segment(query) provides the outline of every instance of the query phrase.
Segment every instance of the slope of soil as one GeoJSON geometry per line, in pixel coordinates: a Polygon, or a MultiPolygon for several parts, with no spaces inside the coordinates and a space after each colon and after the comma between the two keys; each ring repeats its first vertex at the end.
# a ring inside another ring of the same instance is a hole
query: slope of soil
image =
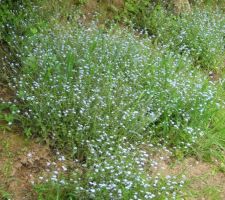
{"type": "MultiPolygon", "coordinates": [[[[9,128],[5,121],[0,121],[0,185],[0,199],[6,196],[12,196],[13,200],[31,199],[35,199],[35,195],[32,190],[32,183],[35,179],[46,167],[46,162],[50,161],[53,158],[50,151],[48,147],[39,144],[33,141],[30,141],[26,139],[21,135],[22,131],[19,127],[15,126],[9,128]]],[[[13,100],[13,92],[8,88],[0,84],[0,98],[4,101],[9,101],[13,100]]]]}

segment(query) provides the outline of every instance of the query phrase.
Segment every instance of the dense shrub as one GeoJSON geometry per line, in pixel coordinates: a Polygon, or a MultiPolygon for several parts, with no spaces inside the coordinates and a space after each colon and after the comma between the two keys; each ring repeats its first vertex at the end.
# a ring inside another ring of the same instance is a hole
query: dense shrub
{"type": "Polygon", "coordinates": [[[216,90],[205,77],[193,69],[186,56],[180,56],[168,51],[165,46],[153,51],[150,46],[151,41],[147,39],[140,40],[131,34],[125,34],[124,30],[113,34],[103,33],[92,27],[86,30],[81,28],[72,28],[66,31],[58,30],[52,30],[50,34],[40,34],[27,38],[22,50],[23,69],[21,77],[17,82],[17,97],[24,101],[21,119],[27,134],[35,133],[47,140],[50,139],[59,146],[65,146],[71,150],[76,147],[83,148],[81,144],[85,144],[87,140],[96,138],[105,133],[119,137],[125,136],[131,139],[139,139],[145,136],[169,136],[168,140],[174,143],[183,141],[190,142],[196,139],[200,132],[205,130],[210,120],[210,115],[216,108],[215,100],[216,90]]]}

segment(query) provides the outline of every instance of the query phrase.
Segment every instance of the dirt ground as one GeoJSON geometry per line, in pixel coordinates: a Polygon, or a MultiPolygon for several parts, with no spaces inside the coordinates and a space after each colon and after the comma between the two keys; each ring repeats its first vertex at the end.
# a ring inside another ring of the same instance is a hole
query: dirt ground
{"type": "Polygon", "coordinates": [[[4,131],[0,133],[0,178],[1,182],[0,183],[0,187],[5,190],[10,194],[12,194],[14,200],[31,199],[35,199],[35,195],[32,190],[32,184],[31,184],[46,167],[46,162],[50,161],[50,150],[47,148],[34,142],[28,141],[16,132],[8,132],[4,131]]]}
{"type": "MultiPolygon", "coordinates": [[[[35,199],[35,194],[32,190],[32,181],[34,181],[42,171],[44,171],[46,167],[46,163],[53,159],[51,152],[49,148],[34,141],[30,141],[21,135],[22,129],[17,126],[13,126],[9,128],[5,121],[0,121],[0,198],[4,199],[4,196],[10,196],[14,200],[32,199],[33,200],[35,199]]],[[[2,84],[0,84],[0,101],[12,101],[14,96],[13,91],[6,87],[2,84]]]]}
{"type": "MultiPolygon", "coordinates": [[[[23,200],[34,200],[38,198],[33,188],[33,183],[40,183],[43,181],[42,178],[47,178],[51,177],[53,170],[58,170],[59,173],[65,169],[65,167],[72,169],[80,169],[80,165],[74,161],[65,159],[63,155],[50,149],[47,145],[41,144],[38,140],[33,138],[31,139],[26,138],[23,134],[23,130],[17,125],[11,125],[10,128],[5,121],[0,119],[0,199],[23,200]]],[[[0,103],[3,101],[14,101],[14,92],[10,89],[4,85],[0,83],[0,103]]],[[[7,114],[10,111],[4,110],[7,114]]]]}
{"type": "MultiPolygon", "coordinates": [[[[181,161],[177,161],[171,160],[168,155],[167,159],[162,160],[160,159],[154,158],[158,163],[159,168],[153,173],[160,173],[161,176],[165,177],[168,175],[173,175],[177,176],[181,175],[186,177],[187,186],[185,186],[185,191],[184,198],[188,200],[225,200],[225,179],[224,166],[219,162],[209,163],[197,160],[198,159],[190,157],[181,161]]],[[[161,154],[156,157],[161,158],[161,154]]]]}

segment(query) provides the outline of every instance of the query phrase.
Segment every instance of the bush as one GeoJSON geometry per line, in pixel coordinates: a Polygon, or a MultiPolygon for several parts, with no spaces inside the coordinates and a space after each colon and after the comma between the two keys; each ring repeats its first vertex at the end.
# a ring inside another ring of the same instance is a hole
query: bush
{"type": "Polygon", "coordinates": [[[85,149],[86,141],[94,139],[104,133],[115,135],[119,138],[125,136],[133,140],[139,139],[148,136],[160,137],[168,136],[168,140],[174,143],[183,141],[188,142],[195,140],[201,131],[205,130],[210,120],[211,114],[217,109],[215,100],[216,90],[206,78],[192,68],[191,64],[185,56],[176,55],[163,47],[154,52],[149,45],[152,42],[148,39],[139,40],[131,34],[125,34],[124,30],[113,34],[103,33],[92,27],[87,30],[80,28],[76,28],[64,31],[60,29],[49,34],[40,34],[30,37],[22,50],[23,67],[21,76],[17,83],[17,97],[25,102],[20,106],[23,114],[20,119],[28,135],[32,133],[40,136],[47,141],[50,139],[55,145],[68,148],[70,152],[79,149],[85,149]]]}

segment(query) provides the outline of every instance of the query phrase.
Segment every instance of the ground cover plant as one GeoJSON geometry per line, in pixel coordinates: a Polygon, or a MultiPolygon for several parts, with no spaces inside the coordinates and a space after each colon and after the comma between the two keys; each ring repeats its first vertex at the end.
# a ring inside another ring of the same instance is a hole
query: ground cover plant
{"type": "MultiPolygon", "coordinates": [[[[16,51],[16,55],[20,62],[16,66],[14,62],[4,62],[17,74],[11,75],[9,86],[15,90],[16,101],[12,102],[1,101],[1,108],[8,108],[12,111],[4,117],[11,116],[7,121],[9,126],[13,123],[20,123],[27,137],[37,137],[54,149],[64,153],[70,159],[80,166],[81,170],[62,168],[65,173],[60,172],[56,168],[51,176],[41,177],[34,187],[40,199],[176,199],[184,198],[183,186],[185,181],[181,173],[177,176],[170,174],[166,176],[161,176],[155,172],[160,167],[155,157],[161,150],[165,150],[162,160],[168,154],[172,157],[181,158],[188,155],[200,155],[197,151],[201,148],[203,157],[220,155],[224,148],[223,120],[224,98],[224,84],[222,80],[215,83],[208,76],[205,71],[201,71],[198,66],[215,69],[220,66],[223,60],[224,50],[222,45],[224,32],[223,28],[224,18],[223,14],[213,15],[198,11],[175,18],[160,8],[154,13],[162,15],[165,23],[155,21],[156,32],[155,37],[149,37],[148,31],[137,32],[128,28],[122,28],[113,22],[108,29],[100,29],[96,21],[84,27],[82,24],[69,22],[63,23],[53,20],[49,23],[35,15],[39,8],[35,8],[29,15],[28,22],[26,16],[22,15],[19,27],[3,22],[10,32],[5,39],[16,51]],[[193,36],[192,30],[198,33],[193,36]],[[209,142],[213,137],[213,142],[209,142]],[[18,29],[23,31],[14,31],[18,29]]],[[[59,159],[65,160],[64,156],[59,159]]],[[[218,156],[222,160],[223,156],[218,156]]]]}

